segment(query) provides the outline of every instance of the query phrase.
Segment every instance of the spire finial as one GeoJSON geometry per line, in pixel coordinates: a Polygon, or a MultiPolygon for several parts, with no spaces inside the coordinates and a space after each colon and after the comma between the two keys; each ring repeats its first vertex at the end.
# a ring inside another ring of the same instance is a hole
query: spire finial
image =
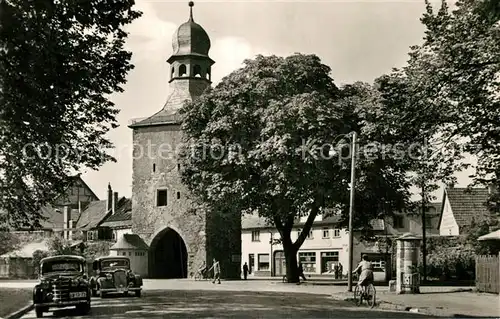
{"type": "Polygon", "coordinates": [[[189,1],[188,6],[189,4],[190,10],[190,20],[193,20],[193,9],[194,3],[193,1],[189,1]]]}

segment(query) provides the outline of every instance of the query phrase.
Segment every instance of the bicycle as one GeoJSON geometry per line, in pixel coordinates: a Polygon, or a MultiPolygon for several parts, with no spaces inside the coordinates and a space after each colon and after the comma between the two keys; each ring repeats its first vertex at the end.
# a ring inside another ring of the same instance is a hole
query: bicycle
{"type": "Polygon", "coordinates": [[[208,280],[209,278],[208,272],[206,270],[204,271],[197,271],[194,277],[195,281],[202,280],[208,280]]]}
{"type": "Polygon", "coordinates": [[[354,299],[357,306],[360,306],[363,302],[363,300],[366,300],[371,309],[372,308],[374,307],[376,302],[376,290],[373,284],[371,283],[365,287],[364,292],[362,287],[360,285],[356,285],[355,289],[354,290],[354,299]]]}

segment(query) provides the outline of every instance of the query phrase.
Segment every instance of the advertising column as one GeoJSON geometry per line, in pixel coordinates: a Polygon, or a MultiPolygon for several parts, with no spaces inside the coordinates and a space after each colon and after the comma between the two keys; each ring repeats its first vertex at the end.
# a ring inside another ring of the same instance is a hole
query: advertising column
{"type": "Polygon", "coordinates": [[[420,239],[410,233],[408,233],[397,239],[396,282],[396,291],[398,294],[411,293],[419,293],[420,279],[419,271],[420,239]]]}

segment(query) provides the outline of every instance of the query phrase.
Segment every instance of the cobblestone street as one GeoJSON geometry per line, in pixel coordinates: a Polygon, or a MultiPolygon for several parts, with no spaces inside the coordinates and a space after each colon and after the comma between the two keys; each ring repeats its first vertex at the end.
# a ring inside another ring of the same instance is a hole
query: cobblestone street
{"type": "MultiPolygon", "coordinates": [[[[374,310],[364,307],[354,307],[351,303],[333,300],[328,296],[296,293],[244,292],[185,290],[181,291],[171,290],[165,291],[145,291],[142,298],[126,297],[114,297],[102,299],[96,298],[92,300],[92,310],[88,317],[99,318],[245,318],[423,318],[423,315],[401,312],[394,312],[374,310]]],[[[53,313],[46,313],[43,317],[68,317],[77,318],[77,313],[73,309],[57,310],[53,313]]],[[[31,311],[22,318],[36,318],[35,312],[31,311]]]]}

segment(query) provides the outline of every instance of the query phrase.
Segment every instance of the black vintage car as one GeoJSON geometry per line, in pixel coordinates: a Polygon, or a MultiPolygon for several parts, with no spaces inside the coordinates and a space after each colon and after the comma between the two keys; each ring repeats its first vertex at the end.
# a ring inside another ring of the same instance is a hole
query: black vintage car
{"type": "Polygon", "coordinates": [[[49,311],[49,308],[58,308],[71,306],[75,306],[78,311],[83,314],[88,314],[91,308],[91,296],[90,288],[86,273],[86,262],[84,258],[79,256],[65,255],[43,258],[40,263],[39,282],[35,287],[33,291],[33,301],[37,318],[43,317],[43,313],[49,311]]]}
{"type": "Polygon", "coordinates": [[[91,278],[90,283],[93,297],[99,295],[103,298],[109,293],[123,293],[126,297],[129,292],[134,292],[136,297],[140,297],[142,289],[143,281],[141,276],[133,272],[130,268],[130,261],[128,257],[110,256],[105,257],[100,257],[94,260],[93,265],[93,269],[96,273],[91,278]]]}

